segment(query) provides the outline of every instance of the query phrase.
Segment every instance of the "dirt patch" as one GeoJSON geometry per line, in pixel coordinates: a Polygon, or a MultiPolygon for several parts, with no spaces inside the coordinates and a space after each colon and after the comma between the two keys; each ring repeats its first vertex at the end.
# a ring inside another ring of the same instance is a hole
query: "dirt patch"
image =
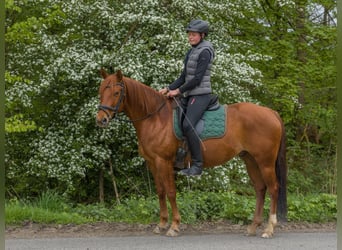
{"type": "MultiPolygon", "coordinates": [[[[116,223],[105,223],[101,222],[88,224],[76,225],[71,224],[65,225],[61,225],[41,224],[29,222],[25,222],[20,226],[6,226],[5,235],[6,239],[21,238],[47,238],[70,237],[104,237],[127,236],[139,236],[154,235],[152,231],[157,224],[138,224],[116,223]]],[[[218,222],[206,222],[194,225],[181,224],[181,234],[210,234],[233,233],[238,233],[245,234],[247,226],[245,225],[241,225],[233,224],[228,221],[222,221],[218,222]]],[[[275,230],[275,233],[280,232],[336,232],[336,222],[326,223],[322,224],[308,223],[303,222],[299,223],[279,223],[275,230]]],[[[263,227],[259,229],[261,233],[263,227]]]]}

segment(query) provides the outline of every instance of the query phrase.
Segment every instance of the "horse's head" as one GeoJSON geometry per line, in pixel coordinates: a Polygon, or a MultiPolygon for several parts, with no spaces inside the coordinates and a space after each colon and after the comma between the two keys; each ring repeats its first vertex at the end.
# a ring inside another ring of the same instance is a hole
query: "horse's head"
{"type": "Polygon", "coordinates": [[[96,117],[96,121],[98,126],[103,127],[107,127],[111,119],[115,117],[115,115],[123,110],[123,103],[125,95],[125,86],[123,82],[123,76],[121,71],[119,70],[114,75],[109,75],[105,70],[101,69],[101,74],[103,79],[100,86],[99,91],[100,101],[99,110],[96,117]]]}

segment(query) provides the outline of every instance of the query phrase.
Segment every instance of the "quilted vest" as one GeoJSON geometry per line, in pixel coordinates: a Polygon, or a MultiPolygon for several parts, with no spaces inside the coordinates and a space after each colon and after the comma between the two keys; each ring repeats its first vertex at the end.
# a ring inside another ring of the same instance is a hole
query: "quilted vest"
{"type": "Polygon", "coordinates": [[[200,54],[204,49],[208,49],[209,50],[211,54],[211,58],[207,69],[203,77],[201,82],[198,86],[191,90],[184,93],[184,97],[185,96],[208,94],[212,92],[211,87],[210,78],[210,74],[213,61],[214,57],[214,50],[212,44],[209,42],[204,40],[200,44],[193,48],[192,49],[188,57],[188,60],[186,66],[186,82],[189,82],[195,75],[196,67],[197,69],[198,58],[200,54]]]}

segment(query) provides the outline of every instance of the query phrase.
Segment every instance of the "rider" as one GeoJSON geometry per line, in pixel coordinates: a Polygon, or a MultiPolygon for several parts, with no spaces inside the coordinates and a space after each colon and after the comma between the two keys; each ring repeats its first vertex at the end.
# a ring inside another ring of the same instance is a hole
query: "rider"
{"type": "Polygon", "coordinates": [[[184,119],[182,125],[183,133],[187,140],[192,159],[192,163],[190,168],[181,170],[180,174],[191,176],[201,175],[203,166],[203,158],[201,150],[201,141],[194,128],[197,123],[201,118],[204,112],[208,106],[211,98],[211,81],[210,83],[211,68],[214,57],[214,50],[212,44],[204,39],[208,34],[209,28],[208,22],[201,20],[194,20],[189,23],[186,29],[188,36],[188,41],[192,47],[186,54],[184,62],[184,67],[182,72],[178,79],[177,79],[166,88],[161,89],[159,92],[165,94],[169,97],[182,96],[182,102],[186,105],[184,109],[186,119],[184,119]]]}

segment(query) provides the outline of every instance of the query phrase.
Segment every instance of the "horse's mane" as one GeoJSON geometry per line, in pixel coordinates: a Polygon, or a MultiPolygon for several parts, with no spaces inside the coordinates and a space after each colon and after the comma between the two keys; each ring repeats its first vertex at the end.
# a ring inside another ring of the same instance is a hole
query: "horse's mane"
{"type": "Polygon", "coordinates": [[[142,108],[145,113],[149,113],[153,112],[161,105],[165,102],[165,97],[157,91],[149,86],[146,85],[134,79],[126,77],[124,77],[124,81],[126,84],[127,90],[126,94],[129,95],[130,100],[132,105],[136,105],[142,107],[142,108]]]}

